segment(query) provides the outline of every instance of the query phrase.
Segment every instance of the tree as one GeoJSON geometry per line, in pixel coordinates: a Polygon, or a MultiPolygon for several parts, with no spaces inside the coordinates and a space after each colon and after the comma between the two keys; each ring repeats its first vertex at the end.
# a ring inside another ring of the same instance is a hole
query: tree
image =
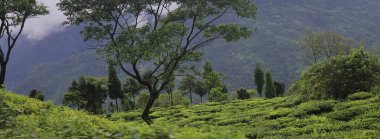
{"type": "Polygon", "coordinates": [[[103,47],[99,48],[99,52],[105,56],[108,60],[118,64],[125,73],[136,80],[147,88],[150,94],[150,98],[142,114],[143,120],[148,124],[152,124],[149,114],[150,109],[162,90],[170,83],[171,75],[187,69],[188,62],[192,61],[199,60],[201,56],[200,48],[215,40],[220,39],[230,42],[249,37],[251,33],[248,28],[232,23],[223,23],[219,20],[227,14],[235,15],[237,17],[254,19],[256,14],[256,6],[249,0],[157,0],[122,1],[114,0],[110,1],[98,0],[87,1],[69,0],[62,0],[58,4],[60,8],[68,18],[67,23],[85,26],[83,33],[85,40],[92,40],[99,43],[103,47]],[[148,75],[149,78],[142,78],[143,74],[148,75]]]}
{"type": "Polygon", "coordinates": [[[274,81],[274,86],[276,91],[277,97],[279,97],[284,96],[285,92],[285,84],[281,82],[277,81],[274,81]]]}
{"type": "Polygon", "coordinates": [[[302,96],[305,99],[345,99],[351,94],[359,92],[369,92],[373,89],[380,84],[380,62],[378,58],[369,54],[363,50],[364,48],[354,50],[350,55],[340,55],[319,63],[313,65],[308,68],[303,73],[300,80],[293,83],[289,90],[290,93],[302,96]]]}
{"type": "Polygon", "coordinates": [[[203,97],[208,93],[207,89],[205,85],[202,81],[197,81],[195,85],[195,89],[194,93],[198,94],[201,100],[202,103],[203,101],[203,97]]]}
{"type": "Polygon", "coordinates": [[[77,87],[72,87],[74,86],[69,87],[69,91],[64,95],[63,102],[66,105],[80,109],[83,109],[87,111],[95,114],[99,114],[103,113],[102,106],[103,105],[106,99],[108,94],[107,93],[108,89],[107,88],[107,79],[102,78],[86,77],[80,77],[78,83],[74,80],[72,84],[77,84],[77,87]],[[73,89],[75,88],[76,90],[73,89]]]}
{"type": "Polygon", "coordinates": [[[276,90],[273,84],[272,77],[270,72],[266,72],[265,75],[265,88],[264,93],[267,98],[273,98],[277,96],[276,94],[276,90]]]}
{"type": "Polygon", "coordinates": [[[302,52],[303,57],[309,62],[313,63],[317,63],[319,60],[323,59],[327,59],[337,55],[344,55],[349,53],[351,48],[353,47],[353,40],[351,39],[345,38],[342,36],[336,33],[332,32],[313,32],[311,33],[310,33],[301,40],[298,45],[302,52]]]}
{"type": "Polygon", "coordinates": [[[33,98],[37,99],[41,101],[44,101],[44,97],[45,98],[42,92],[42,91],[34,89],[30,92],[29,97],[29,98],[33,98]]]}
{"type": "Polygon", "coordinates": [[[136,81],[136,80],[132,78],[128,78],[126,82],[123,86],[123,90],[125,90],[122,92],[129,94],[131,99],[132,99],[134,106],[136,105],[136,97],[143,88],[143,86],[136,81]]]}
{"type": "Polygon", "coordinates": [[[264,73],[261,69],[259,64],[256,64],[256,66],[254,74],[255,85],[256,85],[258,93],[259,93],[260,97],[262,97],[262,93],[264,85],[264,73]]]}
{"type": "Polygon", "coordinates": [[[249,99],[251,98],[251,94],[245,89],[241,88],[242,89],[237,90],[236,94],[237,92],[237,98],[242,100],[249,99]]]}
{"type": "Polygon", "coordinates": [[[184,91],[188,93],[186,94],[189,94],[190,101],[191,105],[193,102],[193,98],[192,94],[194,90],[195,92],[197,85],[196,86],[197,81],[196,78],[192,76],[186,76],[186,77],[182,79],[181,84],[179,88],[179,89],[184,91]]]}
{"type": "Polygon", "coordinates": [[[228,94],[221,91],[224,89],[219,87],[217,88],[215,88],[211,89],[210,94],[209,92],[208,98],[210,102],[221,102],[227,100],[228,94]]]}
{"type": "Polygon", "coordinates": [[[170,79],[170,81],[168,85],[164,88],[164,91],[169,94],[169,101],[171,104],[171,106],[174,106],[173,93],[175,86],[175,77],[173,74],[170,79]]]}
{"type": "Polygon", "coordinates": [[[124,96],[124,95],[121,90],[121,84],[113,65],[111,64],[109,64],[108,75],[108,93],[110,98],[115,100],[116,108],[117,111],[119,111],[119,109],[118,98],[122,99],[124,96]]]}
{"type": "Polygon", "coordinates": [[[219,88],[217,87],[223,88],[223,91],[226,92],[226,88],[227,89],[223,82],[221,78],[221,74],[215,71],[213,71],[213,69],[210,63],[208,62],[206,62],[203,68],[203,72],[202,74],[204,82],[206,89],[208,94],[210,92],[212,88],[219,88]]]}
{"type": "Polygon", "coordinates": [[[17,41],[22,33],[25,26],[25,23],[27,19],[35,17],[39,15],[46,15],[48,12],[45,6],[36,2],[36,0],[3,0],[0,4],[0,42],[0,85],[4,85],[6,75],[7,65],[9,62],[11,53],[15,46],[17,41]]]}

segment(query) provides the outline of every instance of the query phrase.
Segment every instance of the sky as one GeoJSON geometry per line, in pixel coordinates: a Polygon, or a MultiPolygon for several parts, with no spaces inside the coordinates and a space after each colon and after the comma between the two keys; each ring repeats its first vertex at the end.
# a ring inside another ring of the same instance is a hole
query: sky
{"type": "Polygon", "coordinates": [[[30,40],[35,41],[41,40],[47,36],[48,36],[53,33],[63,31],[64,27],[62,24],[65,19],[65,17],[62,12],[59,11],[57,6],[55,5],[60,1],[58,0],[37,0],[38,2],[42,2],[44,5],[48,7],[49,13],[48,15],[35,17],[36,18],[29,19],[26,21],[26,25],[23,31],[23,35],[30,40]]]}
{"type": "MultiPolygon", "coordinates": [[[[58,0],[36,0],[41,3],[48,7],[49,13],[48,15],[40,16],[33,18],[29,19],[26,21],[26,25],[22,33],[28,39],[32,41],[36,41],[41,40],[53,33],[59,32],[64,30],[65,27],[61,24],[65,21],[66,18],[61,11],[59,11],[57,6],[55,5],[60,1],[58,0]]],[[[178,8],[178,4],[174,3],[168,8],[171,10],[178,8]]],[[[142,22],[139,24],[144,24],[147,22],[142,22]]],[[[167,13],[165,10],[163,14],[167,13]]],[[[143,19],[138,19],[141,20],[143,19]]]]}

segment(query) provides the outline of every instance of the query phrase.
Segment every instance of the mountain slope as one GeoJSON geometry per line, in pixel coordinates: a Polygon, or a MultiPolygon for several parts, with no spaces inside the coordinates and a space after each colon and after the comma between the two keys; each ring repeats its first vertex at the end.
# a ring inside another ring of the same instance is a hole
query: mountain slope
{"type": "MultiPolygon", "coordinates": [[[[181,127],[192,127],[196,128],[217,127],[230,130],[233,132],[243,132],[247,138],[308,138],[335,138],[339,139],[344,138],[376,138],[380,137],[380,96],[362,92],[351,95],[348,100],[341,101],[331,100],[302,102],[296,97],[283,97],[271,99],[263,99],[259,98],[248,100],[238,100],[220,103],[211,103],[189,106],[178,106],[166,108],[157,108],[152,111],[151,115],[155,123],[164,123],[174,125],[181,127]]],[[[126,120],[132,125],[133,122],[137,127],[144,124],[140,117],[140,111],[115,114],[110,119],[122,122],[126,120]]]]}
{"type": "Polygon", "coordinates": [[[1,90],[0,93],[0,138],[34,138],[39,139],[62,138],[123,138],[127,139],[131,138],[136,139],[165,139],[170,138],[191,139],[195,138],[204,139],[223,139],[238,138],[245,137],[238,133],[230,134],[224,130],[220,130],[217,128],[209,128],[204,130],[200,130],[195,128],[179,128],[175,126],[151,126],[143,125],[138,127],[134,127],[125,122],[116,122],[108,120],[105,117],[89,115],[85,112],[73,110],[60,106],[55,106],[50,102],[42,102],[19,95],[1,90]]]}
{"type": "Polygon", "coordinates": [[[152,126],[147,126],[140,118],[141,111],[114,114],[110,117],[106,118],[102,116],[89,115],[85,112],[73,110],[60,106],[55,106],[50,102],[43,102],[5,91],[0,91],[0,138],[124,138],[165,139],[169,138],[190,139],[196,138],[203,139],[211,139],[276,138],[334,138],[338,139],[345,138],[376,138],[380,136],[380,95],[375,95],[368,93],[357,93],[350,96],[348,100],[342,101],[329,100],[325,101],[315,101],[301,102],[297,98],[289,97],[269,99],[263,99],[259,98],[247,100],[238,100],[220,103],[210,103],[188,106],[178,106],[167,108],[154,108],[151,115],[155,124],[152,126]]]}
{"type": "MultiPolygon", "coordinates": [[[[296,46],[298,41],[308,30],[319,31],[333,31],[355,39],[369,47],[373,46],[380,43],[380,26],[377,25],[380,21],[380,1],[376,0],[347,0],[343,1],[329,0],[308,1],[300,0],[253,0],[258,5],[259,11],[258,16],[256,20],[241,20],[234,17],[227,17],[222,20],[226,22],[237,22],[252,29],[258,29],[250,38],[234,43],[228,44],[224,42],[214,42],[211,46],[204,49],[205,55],[204,60],[211,61],[216,70],[224,74],[230,91],[238,89],[241,87],[250,88],[254,88],[253,81],[253,70],[256,63],[261,63],[265,69],[273,72],[273,79],[282,81],[289,85],[293,80],[297,79],[299,74],[306,65],[300,57],[296,46]]],[[[19,43],[19,48],[15,50],[15,54],[12,59],[7,80],[7,88],[16,92],[25,93],[34,88],[41,89],[47,93],[48,98],[52,99],[62,95],[72,80],[81,75],[86,75],[97,76],[106,75],[106,70],[104,62],[92,50],[86,51],[89,45],[83,42],[79,33],[81,28],[75,27],[67,27],[65,32],[56,33],[41,41],[35,42],[24,41],[19,43]]]]}

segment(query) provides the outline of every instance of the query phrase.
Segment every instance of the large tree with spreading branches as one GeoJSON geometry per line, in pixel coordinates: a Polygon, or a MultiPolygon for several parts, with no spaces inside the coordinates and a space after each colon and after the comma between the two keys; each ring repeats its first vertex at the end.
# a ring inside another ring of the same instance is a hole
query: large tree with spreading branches
{"type": "Polygon", "coordinates": [[[12,51],[16,45],[17,40],[19,39],[25,27],[25,22],[26,24],[27,19],[35,17],[39,15],[46,15],[48,12],[45,6],[36,2],[36,0],[1,0],[0,5],[0,85],[4,85],[6,74],[7,68],[10,58],[12,51]]]}
{"type": "Polygon", "coordinates": [[[190,68],[189,62],[200,59],[201,55],[200,48],[207,46],[210,42],[220,39],[230,42],[249,37],[251,32],[248,28],[232,23],[221,23],[221,19],[229,14],[233,16],[244,18],[254,19],[256,14],[256,6],[249,0],[145,0],[61,0],[58,5],[67,17],[67,23],[84,26],[82,33],[84,35],[84,39],[99,43],[100,48],[97,50],[109,60],[118,64],[124,73],[133,78],[148,89],[150,96],[142,115],[143,120],[148,124],[153,124],[148,114],[150,109],[160,93],[170,82],[171,75],[181,73],[190,68]]]}

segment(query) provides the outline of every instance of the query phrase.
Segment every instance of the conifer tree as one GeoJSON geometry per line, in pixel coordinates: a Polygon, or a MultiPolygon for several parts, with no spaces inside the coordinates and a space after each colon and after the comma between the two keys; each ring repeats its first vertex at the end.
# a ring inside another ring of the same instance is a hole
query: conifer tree
{"type": "Polygon", "coordinates": [[[265,75],[265,88],[264,92],[266,97],[269,98],[273,98],[277,96],[276,94],[276,90],[273,84],[272,77],[271,73],[270,72],[266,72],[265,75]]]}
{"type": "Polygon", "coordinates": [[[262,93],[264,85],[264,73],[261,69],[259,64],[256,64],[256,66],[254,74],[255,85],[257,86],[257,92],[259,93],[260,97],[262,97],[262,93]]]}
{"type": "Polygon", "coordinates": [[[274,81],[274,86],[276,90],[277,97],[279,97],[284,96],[285,92],[285,84],[281,82],[277,81],[274,81]]]}
{"type": "Polygon", "coordinates": [[[122,99],[123,97],[123,93],[121,91],[121,84],[113,65],[110,64],[109,67],[108,72],[108,93],[110,98],[115,100],[116,108],[117,111],[119,111],[119,109],[118,98],[122,99]]]}

